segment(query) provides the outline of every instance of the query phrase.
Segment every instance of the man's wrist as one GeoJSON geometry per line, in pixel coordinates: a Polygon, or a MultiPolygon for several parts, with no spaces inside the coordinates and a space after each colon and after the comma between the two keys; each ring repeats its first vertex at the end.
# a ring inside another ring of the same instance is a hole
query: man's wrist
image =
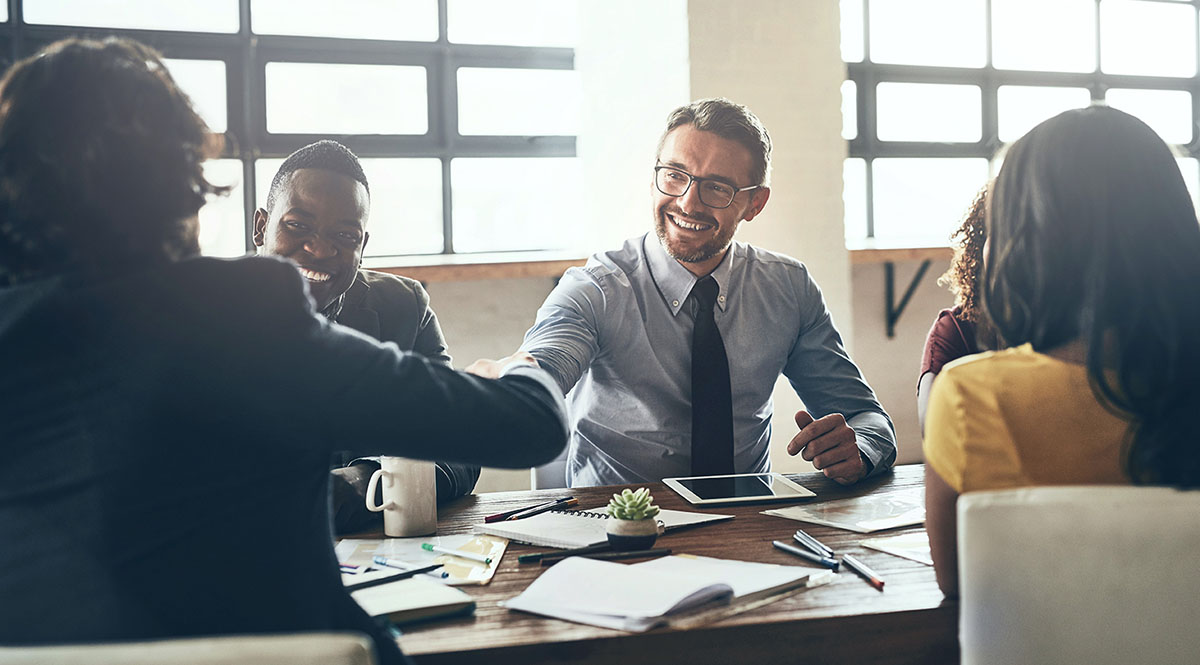
{"type": "Polygon", "coordinates": [[[541,367],[532,356],[518,352],[509,358],[500,368],[498,372],[499,376],[504,376],[516,370],[523,368],[532,368],[537,369],[541,367]]]}
{"type": "Polygon", "coordinates": [[[860,450],[860,457],[862,461],[864,469],[864,472],[862,476],[864,478],[870,475],[874,469],[874,465],[867,455],[860,450]]]}

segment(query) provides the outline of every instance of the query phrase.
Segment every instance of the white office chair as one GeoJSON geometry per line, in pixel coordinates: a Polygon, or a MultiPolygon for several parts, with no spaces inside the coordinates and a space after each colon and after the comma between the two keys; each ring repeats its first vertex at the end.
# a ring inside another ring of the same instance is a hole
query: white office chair
{"type": "Polygon", "coordinates": [[[0,665],[57,665],[67,663],[74,665],[376,665],[373,643],[366,636],[356,633],[301,633],[281,635],[226,636],[108,644],[25,647],[0,647],[0,665]]]}
{"type": "Polygon", "coordinates": [[[532,489],[550,489],[567,487],[566,473],[568,445],[554,460],[541,466],[531,468],[530,480],[532,489]]]}
{"type": "Polygon", "coordinates": [[[1200,493],[1160,488],[1109,486],[1037,487],[1033,488],[962,494],[957,504],[962,663],[966,665],[1053,663],[1057,665],[1156,664],[1194,664],[1200,659],[1200,493]]]}

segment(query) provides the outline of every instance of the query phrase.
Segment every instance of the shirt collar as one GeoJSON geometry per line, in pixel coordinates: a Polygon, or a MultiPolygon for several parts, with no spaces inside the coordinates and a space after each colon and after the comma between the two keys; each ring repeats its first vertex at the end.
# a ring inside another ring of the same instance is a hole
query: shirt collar
{"type": "Polygon", "coordinates": [[[329,320],[336,322],[344,306],[347,302],[356,305],[366,297],[366,293],[370,287],[365,278],[362,271],[358,269],[355,279],[350,288],[332,301],[321,313],[329,320]]]}
{"type": "MultiPolygon", "coordinates": [[[[672,315],[676,315],[684,305],[694,285],[700,279],[668,254],[655,233],[651,232],[643,236],[643,249],[651,275],[655,285],[672,315]]],[[[710,275],[717,283],[719,288],[716,306],[724,312],[729,296],[729,283],[737,243],[731,243],[726,255],[717,267],[710,275]]]]}

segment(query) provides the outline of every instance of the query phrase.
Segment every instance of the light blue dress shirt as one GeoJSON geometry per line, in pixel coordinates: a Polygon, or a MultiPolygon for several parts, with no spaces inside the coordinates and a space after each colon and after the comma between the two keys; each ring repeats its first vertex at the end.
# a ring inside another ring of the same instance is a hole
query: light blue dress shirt
{"type": "MultiPolygon", "coordinates": [[[[566,395],[573,432],[568,452],[567,479],[571,486],[637,483],[690,474],[691,418],[691,342],[696,303],[688,297],[697,278],[665,252],[654,233],[626,241],[620,250],[594,255],[583,268],[570,268],[542,306],[522,345],[555,379],[566,395]]],[[[712,274],[720,288],[714,315],[729,357],[734,413],[735,467],[738,472],[770,471],[769,449],[773,388],[780,373],[786,377],[815,419],[838,411],[856,432],[858,446],[875,475],[891,467],[896,457],[894,426],[844,348],[819,289],[800,261],[736,242],[712,274]]]]}

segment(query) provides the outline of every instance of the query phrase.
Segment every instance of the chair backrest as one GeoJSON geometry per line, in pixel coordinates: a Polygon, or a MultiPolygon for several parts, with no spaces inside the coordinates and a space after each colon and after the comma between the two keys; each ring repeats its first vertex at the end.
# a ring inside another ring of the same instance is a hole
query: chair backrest
{"type": "Polygon", "coordinates": [[[558,457],[544,465],[531,468],[531,488],[535,490],[542,489],[567,488],[566,472],[568,447],[564,449],[558,457]]]}
{"type": "Polygon", "coordinates": [[[356,633],[301,633],[282,635],[225,636],[140,642],[27,647],[0,647],[0,665],[44,665],[68,663],[75,665],[375,665],[376,661],[373,644],[366,636],[356,633]]]}
{"type": "Polygon", "coordinates": [[[1184,492],[1163,488],[1109,486],[1037,487],[1033,488],[963,494],[957,502],[962,664],[973,665],[1048,663],[1098,665],[1122,663],[1195,664],[1200,660],[1200,491],[1184,492]]]}

